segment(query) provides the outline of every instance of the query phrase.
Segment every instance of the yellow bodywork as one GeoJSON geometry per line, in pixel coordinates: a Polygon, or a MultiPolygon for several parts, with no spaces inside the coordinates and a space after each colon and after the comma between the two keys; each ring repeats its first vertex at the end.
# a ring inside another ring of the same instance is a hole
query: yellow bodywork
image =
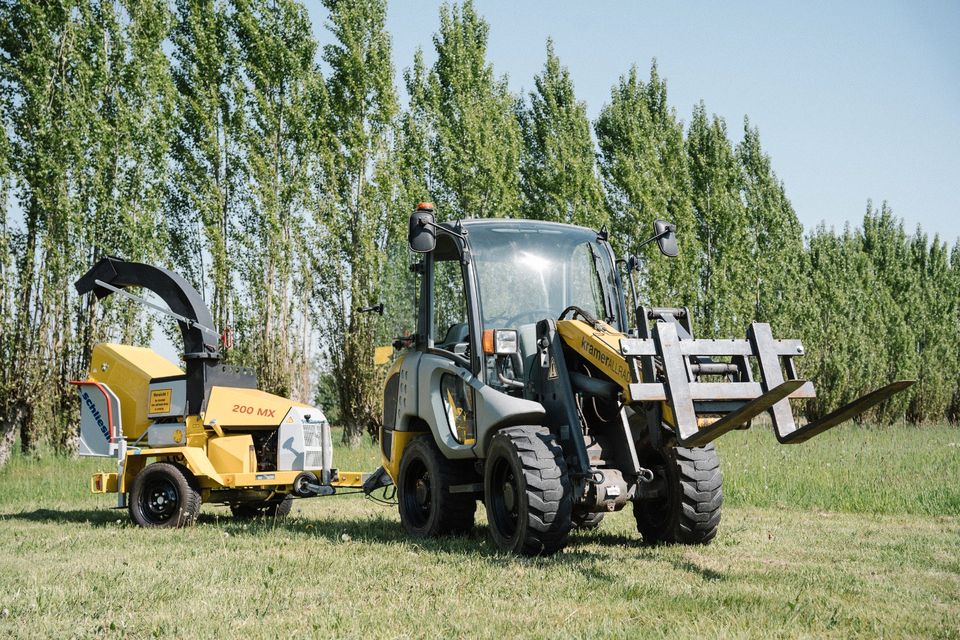
{"type": "MultiPolygon", "coordinates": [[[[581,320],[557,320],[557,331],[566,344],[620,386],[624,402],[628,404],[634,401],[630,393],[630,385],[635,382],[642,382],[641,373],[637,370],[635,381],[627,360],[620,352],[620,341],[628,336],[602,322],[597,322],[597,328],[581,320]]],[[[662,419],[669,425],[675,424],[672,410],[668,402],[661,402],[662,419]]],[[[700,426],[708,426],[714,419],[705,420],[700,426]]]]}
{"type": "Polygon", "coordinates": [[[212,466],[222,474],[246,474],[256,470],[256,460],[252,436],[247,434],[211,438],[208,442],[207,455],[212,466]]]}
{"type": "Polygon", "coordinates": [[[627,360],[620,352],[620,340],[626,336],[608,325],[598,321],[598,329],[581,320],[559,320],[557,324],[557,330],[566,344],[615,382],[620,385],[626,401],[630,403],[629,387],[634,381],[627,360]]]}
{"type": "MultiPolygon", "coordinates": [[[[258,472],[252,434],[232,432],[228,429],[278,428],[294,406],[310,410],[314,407],[255,389],[224,387],[212,387],[205,411],[199,415],[184,416],[183,445],[158,447],[138,446],[138,441],[154,422],[146,416],[151,407],[158,411],[161,405],[169,405],[171,392],[163,389],[150,393],[151,379],[185,375],[180,368],[150,349],[116,344],[98,344],[93,348],[89,380],[107,384],[120,400],[123,433],[129,446],[119,473],[96,473],[91,476],[90,487],[92,493],[129,492],[135,477],[150,462],[163,460],[177,462],[187,467],[204,490],[204,500],[210,497],[210,489],[235,488],[269,489],[282,492],[288,491],[301,470],[258,472]]],[[[362,487],[363,474],[358,472],[341,472],[331,486],[346,487],[362,487]]]]}
{"type": "Polygon", "coordinates": [[[300,403],[256,389],[225,387],[212,387],[206,410],[203,415],[203,421],[206,426],[215,423],[221,427],[275,427],[279,426],[289,410],[294,407],[313,408],[308,405],[300,403]]]}
{"type": "Polygon", "coordinates": [[[374,352],[374,366],[382,366],[388,364],[393,356],[395,350],[392,345],[388,345],[384,346],[376,346],[374,352]]]}
{"type": "Polygon", "coordinates": [[[381,454],[382,465],[395,484],[398,482],[399,470],[403,452],[408,444],[416,437],[423,435],[423,432],[399,431],[393,431],[391,451],[390,459],[381,454]]]}
{"type": "Polygon", "coordinates": [[[120,402],[123,433],[129,439],[137,439],[144,433],[151,423],[147,415],[149,407],[147,402],[150,380],[154,378],[183,375],[183,370],[150,349],[118,344],[102,343],[95,346],[92,352],[89,375],[91,379],[106,384],[117,396],[120,402]]]}
{"type": "MultiPolygon", "coordinates": [[[[386,434],[381,424],[379,438],[380,442],[381,464],[394,483],[398,482],[399,469],[403,453],[406,447],[414,438],[423,435],[423,431],[402,431],[392,430],[390,452],[389,458],[385,453],[384,448],[386,434]]],[[[389,381],[394,375],[399,375],[404,358],[401,354],[392,364],[385,375],[385,380],[389,381]]]]}

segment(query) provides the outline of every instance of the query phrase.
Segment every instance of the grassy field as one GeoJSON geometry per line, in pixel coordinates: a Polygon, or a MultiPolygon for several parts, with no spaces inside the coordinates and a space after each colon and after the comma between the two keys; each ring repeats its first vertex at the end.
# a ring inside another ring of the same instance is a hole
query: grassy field
{"type": "MultiPolygon", "coordinates": [[[[548,559],[519,559],[498,554],[489,542],[483,516],[469,537],[414,542],[404,536],[395,510],[352,495],[301,501],[287,522],[237,523],[224,508],[206,507],[199,526],[181,531],[143,530],[130,526],[126,512],[111,510],[112,499],[85,494],[88,473],[103,465],[95,461],[31,460],[17,458],[0,473],[0,637],[518,637],[882,637],[960,638],[960,428],[866,429],[847,426],[798,447],[777,447],[768,428],[730,434],[720,441],[727,501],[720,535],[710,547],[642,547],[628,511],[608,517],[599,531],[575,534],[567,551],[548,559]]],[[[377,451],[368,447],[337,451],[340,468],[374,468],[377,451]]]]}

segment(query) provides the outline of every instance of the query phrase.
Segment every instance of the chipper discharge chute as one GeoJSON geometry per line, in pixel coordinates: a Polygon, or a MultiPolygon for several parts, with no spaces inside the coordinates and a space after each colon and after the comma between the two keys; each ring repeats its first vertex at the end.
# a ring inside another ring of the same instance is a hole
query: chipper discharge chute
{"type": "Polygon", "coordinates": [[[93,293],[99,298],[114,294],[131,298],[176,319],[183,339],[185,370],[149,349],[121,344],[97,344],[92,351],[88,379],[76,381],[81,401],[80,455],[116,457],[118,471],[93,475],[90,489],[96,493],[118,493],[118,507],[127,507],[134,522],[143,526],[180,526],[193,523],[203,502],[227,504],[236,517],[286,516],[294,498],[330,495],[343,487],[359,491],[369,474],[339,471],[333,467],[330,427],[321,409],[261,391],[252,370],[221,363],[218,332],[214,330],[211,314],[197,291],[181,276],[163,268],[105,257],[75,283],[79,294],[93,293]],[[127,287],[139,287],[154,292],[169,308],[161,307],[126,291],[127,287]]]}
{"type": "MultiPolygon", "coordinates": [[[[526,220],[467,220],[438,225],[430,205],[422,205],[410,216],[409,247],[424,257],[412,266],[419,279],[415,333],[395,343],[401,351],[386,377],[381,442],[383,468],[397,486],[400,518],[411,535],[426,536],[463,531],[473,525],[477,500],[484,503],[493,539],[502,549],[524,554],[553,553],[564,546],[570,527],[596,527],[606,513],[632,505],[638,529],[646,542],[706,543],[716,535],[722,501],[722,478],[713,439],[766,413],[780,443],[799,443],[856,416],[912,383],[896,381],[806,425],[798,426],[789,401],[814,397],[814,385],[798,375],[796,360],[805,353],[799,340],[775,339],[768,324],[752,323],[744,340],[696,339],[687,309],[637,307],[635,275],[638,258],[617,261],[605,233],[568,225],[526,220]],[[629,281],[633,304],[628,307],[624,281],[629,281]]],[[[673,226],[657,220],[652,238],[667,256],[678,253],[673,226]]]]}

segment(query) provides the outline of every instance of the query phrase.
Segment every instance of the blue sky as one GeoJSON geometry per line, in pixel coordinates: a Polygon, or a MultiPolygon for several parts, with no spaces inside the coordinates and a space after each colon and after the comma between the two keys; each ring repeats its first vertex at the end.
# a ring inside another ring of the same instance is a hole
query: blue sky
{"type": "MultiPolygon", "coordinates": [[[[822,221],[839,229],[847,221],[859,224],[868,198],[888,202],[910,232],[918,225],[953,242],[960,234],[960,3],[956,2],[676,2],[571,2],[479,0],[475,6],[491,25],[488,56],[498,74],[507,74],[513,91],[528,91],[543,64],[546,37],[553,37],[558,55],[570,70],[579,98],[585,101],[592,119],[608,99],[611,86],[634,63],[646,74],[653,57],[668,82],[669,98],[681,119],[688,122],[694,104],[703,98],[708,110],[725,118],[734,141],[740,139],[745,114],[760,129],[761,139],[806,229],[822,221]]],[[[398,84],[417,47],[423,47],[428,61],[432,61],[432,36],[437,29],[439,1],[406,0],[389,3],[388,28],[392,35],[398,84]]],[[[309,0],[309,6],[321,44],[329,40],[319,2],[309,0]]]]}

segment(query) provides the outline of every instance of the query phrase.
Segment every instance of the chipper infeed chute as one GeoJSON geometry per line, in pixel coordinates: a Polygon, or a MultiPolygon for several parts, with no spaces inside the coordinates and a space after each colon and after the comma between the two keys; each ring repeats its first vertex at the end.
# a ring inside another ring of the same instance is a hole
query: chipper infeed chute
{"type": "Polygon", "coordinates": [[[745,425],[765,412],[769,414],[778,440],[784,444],[800,443],[864,412],[911,385],[914,381],[897,381],[871,392],[808,424],[798,427],[789,400],[816,398],[813,382],[798,378],[794,358],[804,355],[802,343],[795,339],[775,339],[767,323],[751,323],[745,340],[696,339],[690,334],[687,309],[644,309],[639,338],[631,338],[612,330],[608,333],[603,323],[571,321],[559,329],[569,342],[581,331],[581,352],[595,356],[590,359],[603,368],[603,361],[617,365],[605,372],[621,384],[624,401],[628,404],[662,402],[664,422],[674,430],[678,444],[687,447],[702,446],[731,430],[745,425]]]}

